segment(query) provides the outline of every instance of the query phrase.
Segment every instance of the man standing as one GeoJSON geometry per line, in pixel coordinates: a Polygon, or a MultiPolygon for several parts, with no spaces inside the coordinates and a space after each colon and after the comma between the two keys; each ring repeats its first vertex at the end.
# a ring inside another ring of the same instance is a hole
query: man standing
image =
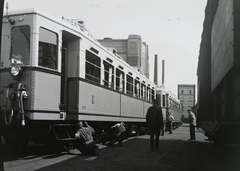
{"type": "Polygon", "coordinates": [[[172,134],[172,124],[174,123],[172,123],[174,119],[173,115],[169,112],[168,121],[168,126],[169,134],[172,134]]]}
{"type": "Polygon", "coordinates": [[[149,107],[149,108],[147,112],[146,117],[147,126],[149,130],[150,134],[150,147],[151,151],[154,151],[154,146],[157,151],[159,148],[159,140],[160,130],[162,127],[163,123],[163,119],[162,112],[161,108],[157,106],[157,100],[153,100],[153,106],[149,107]]]}
{"type": "Polygon", "coordinates": [[[189,116],[187,117],[189,117],[190,131],[190,139],[188,140],[192,141],[190,140],[195,140],[196,139],[195,134],[196,120],[195,114],[193,113],[191,109],[188,110],[189,116]]]}

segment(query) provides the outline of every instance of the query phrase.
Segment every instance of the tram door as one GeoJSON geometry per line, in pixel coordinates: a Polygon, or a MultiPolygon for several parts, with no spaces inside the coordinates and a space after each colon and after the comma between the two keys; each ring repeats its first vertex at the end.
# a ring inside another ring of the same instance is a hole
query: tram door
{"type": "Polygon", "coordinates": [[[79,82],[79,64],[80,44],[80,38],[67,32],[63,31],[62,47],[61,51],[62,55],[61,76],[61,98],[60,96],[61,102],[60,109],[67,112],[67,113],[71,112],[75,112],[74,113],[78,111],[78,103],[79,85],[78,80],[79,82]]]}

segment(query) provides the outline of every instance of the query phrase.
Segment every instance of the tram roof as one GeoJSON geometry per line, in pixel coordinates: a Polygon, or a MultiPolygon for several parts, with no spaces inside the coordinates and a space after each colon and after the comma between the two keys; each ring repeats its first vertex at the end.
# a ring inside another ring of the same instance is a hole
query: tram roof
{"type": "MultiPolygon", "coordinates": [[[[136,70],[138,69],[134,68],[127,63],[121,58],[118,57],[117,54],[112,53],[111,50],[108,49],[100,44],[91,34],[86,28],[83,22],[83,26],[85,28],[79,28],[82,26],[78,25],[77,27],[78,21],[82,21],[83,20],[74,19],[70,19],[63,17],[61,18],[63,19],[57,18],[37,8],[25,8],[27,9],[22,9],[5,11],[4,13],[4,17],[9,16],[9,17],[14,16],[19,16],[28,14],[29,15],[33,14],[37,14],[46,18],[52,20],[57,23],[64,25],[79,32],[87,37],[96,43],[107,51],[107,52],[113,54],[111,55],[116,57],[114,58],[120,61],[123,61],[124,65],[130,68],[132,68],[132,72],[136,74],[144,80],[147,81],[147,80],[150,81],[146,76],[138,71],[136,70]]],[[[149,86],[155,87],[153,82],[149,84],[151,85],[149,86]]]]}

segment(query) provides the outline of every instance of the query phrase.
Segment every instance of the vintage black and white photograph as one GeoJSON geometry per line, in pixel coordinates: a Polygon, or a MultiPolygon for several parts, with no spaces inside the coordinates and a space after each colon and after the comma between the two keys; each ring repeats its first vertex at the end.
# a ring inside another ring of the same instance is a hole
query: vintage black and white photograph
{"type": "Polygon", "coordinates": [[[0,39],[0,171],[123,171],[240,171],[240,0],[61,0],[1,0],[0,5],[1,14],[0,39]]]}

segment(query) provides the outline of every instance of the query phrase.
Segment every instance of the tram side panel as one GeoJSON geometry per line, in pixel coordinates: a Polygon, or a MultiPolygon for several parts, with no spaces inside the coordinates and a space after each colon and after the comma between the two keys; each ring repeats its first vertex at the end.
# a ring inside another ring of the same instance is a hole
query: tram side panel
{"type": "Polygon", "coordinates": [[[109,90],[101,86],[99,86],[82,81],[80,81],[79,90],[79,108],[78,112],[81,113],[86,114],[101,115],[116,116],[120,116],[120,97],[119,93],[117,93],[111,90],[109,90]]]}
{"type": "MultiPolygon", "coordinates": [[[[69,111],[68,115],[72,115],[68,118],[74,118],[74,115],[79,115],[78,118],[80,120],[86,120],[99,121],[104,120],[101,118],[109,118],[105,121],[122,121],[145,122],[145,116],[147,111],[151,104],[135,98],[110,90],[101,86],[92,84],[85,81],[79,81],[79,95],[76,95],[76,93],[70,91],[69,95],[70,95],[72,99],[69,104],[69,111]],[[79,105],[77,104],[79,99],[79,105]],[[77,110],[78,108],[77,112],[73,112],[77,110]]],[[[69,90],[71,90],[71,86],[76,86],[76,83],[71,84],[70,82],[70,86],[69,90]]]]}
{"type": "Polygon", "coordinates": [[[124,95],[122,95],[121,98],[121,116],[130,117],[144,118],[143,117],[143,101],[139,99],[137,99],[124,95]]]}
{"type": "Polygon", "coordinates": [[[147,115],[148,108],[152,106],[152,103],[146,102],[144,102],[143,106],[144,104],[143,109],[143,115],[145,119],[146,117],[146,113],[147,115]]]}
{"type": "Polygon", "coordinates": [[[179,123],[180,123],[182,118],[182,115],[180,111],[170,109],[169,112],[170,110],[170,114],[171,112],[174,118],[173,122],[176,123],[174,122],[179,123]]]}
{"type": "Polygon", "coordinates": [[[38,72],[38,71],[33,73],[34,75],[34,79],[32,83],[34,85],[34,89],[33,87],[32,92],[34,92],[34,96],[33,105],[34,106],[33,110],[48,111],[59,111],[60,91],[60,76],[55,75],[46,73],[44,72],[38,72]]]}

